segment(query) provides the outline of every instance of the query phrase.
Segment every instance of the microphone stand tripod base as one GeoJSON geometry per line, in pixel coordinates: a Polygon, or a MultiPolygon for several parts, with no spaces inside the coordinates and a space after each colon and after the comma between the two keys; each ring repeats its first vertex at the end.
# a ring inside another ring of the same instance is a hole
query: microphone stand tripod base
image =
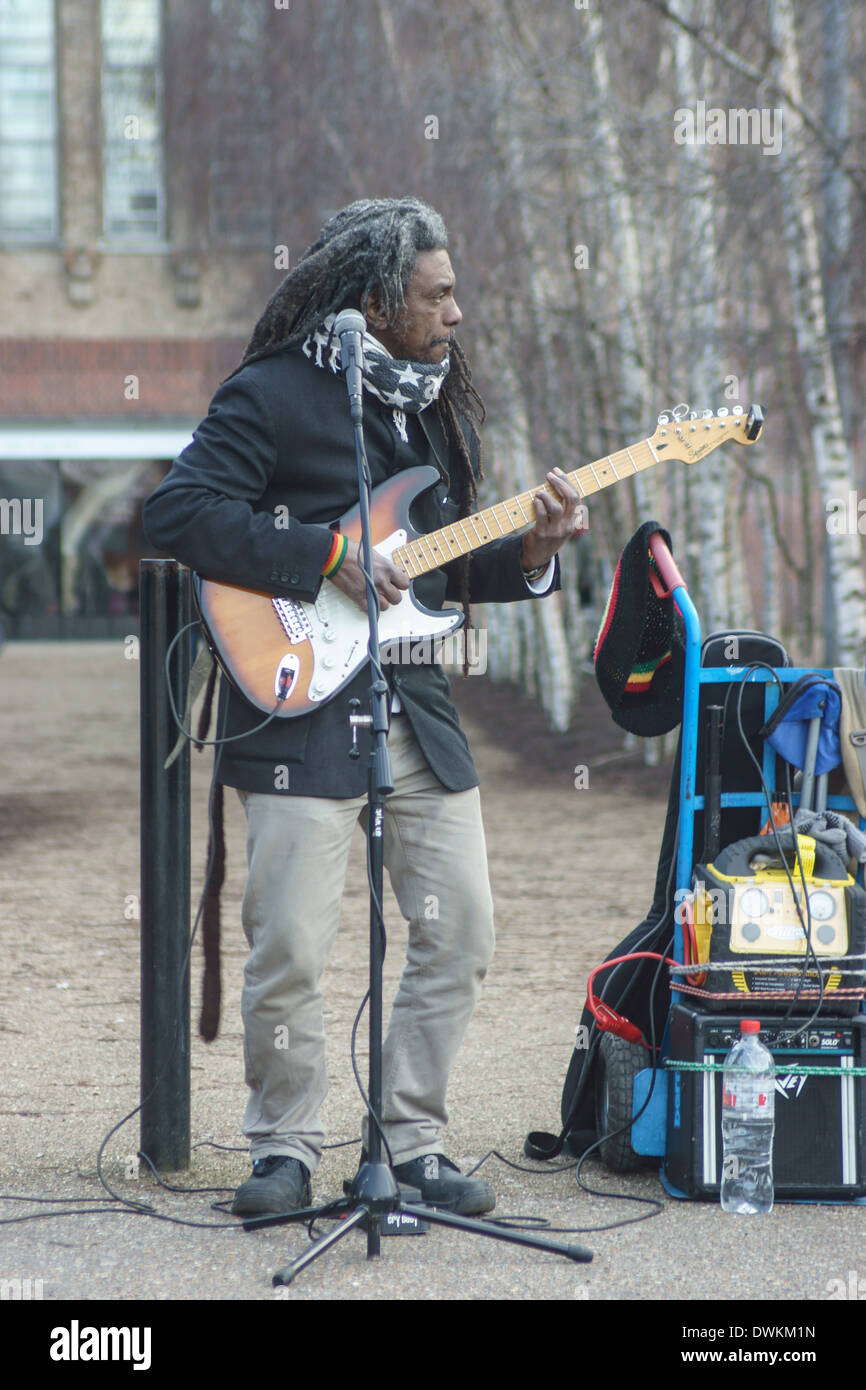
{"type": "Polygon", "coordinates": [[[366,1161],[362,1164],[349,1187],[349,1195],[355,1204],[363,1204],[373,1214],[380,1214],[394,1209],[400,1203],[400,1194],[394,1174],[386,1163],[366,1161]]]}
{"type": "Polygon", "coordinates": [[[379,1233],[386,1233],[386,1224],[391,1226],[389,1234],[419,1234],[430,1225],[438,1225],[562,1256],[576,1263],[590,1263],[594,1253],[586,1247],[555,1242],[505,1226],[497,1226],[493,1221],[468,1218],[420,1203],[403,1201],[392,1174],[386,1165],[368,1164],[360,1169],[353,1188],[363,1176],[363,1186],[370,1196],[356,1206],[356,1199],[351,1195],[328,1207],[278,1216],[255,1219],[242,1223],[246,1231],[326,1214],[333,1218],[345,1211],[346,1215],[335,1229],[323,1236],[293,1261],[276,1272],[271,1280],[274,1286],[288,1286],[300,1272],[357,1226],[375,1234],[377,1246],[379,1233]],[[408,1226],[409,1220],[419,1223],[415,1231],[408,1226]],[[364,1174],[364,1167],[371,1169],[370,1174],[364,1174]]]}
{"type": "Polygon", "coordinates": [[[406,1214],[403,1203],[410,1202],[417,1204],[422,1202],[421,1191],[415,1188],[397,1186],[392,1170],[382,1163],[364,1162],[354,1180],[344,1182],[344,1191],[348,1197],[364,1203],[371,1212],[378,1216],[379,1234],[385,1236],[421,1235],[428,1232],[429,1224],[417,1216],[406,1214]]]}
{"type": "MultiPolygon", "coordinates": [[[[358,1225],[363,1226],[374,1245],[374,1254],[378,1254],[378,1237],[388,1220],[388,1216],[400,1207],[400,1193],[393,1173],[386,1163],[368,1161],[362,1164],[344,1199],[327,1207],[250,1220],[243,1223],[245,1230],[259,1229],[264,1226],[285,1224],[321,1214],[341,1218],[339,1225],[318,1240],[299,1256],[274,1274],[272,1282],[275,1287],[289,1285],[299,1272],[358,1225]]],[[[394,1230],[399,1232],[399,1221],[394,1230]]]]}

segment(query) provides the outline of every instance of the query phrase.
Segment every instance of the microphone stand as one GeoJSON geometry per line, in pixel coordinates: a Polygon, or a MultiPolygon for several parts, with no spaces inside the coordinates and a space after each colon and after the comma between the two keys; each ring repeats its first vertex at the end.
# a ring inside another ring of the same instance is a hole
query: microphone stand
{"type": "Polygon", "coordinates": [[[496,1225],[444,1212],[421,1203],[403,1201],[392,1168],[382,1160],[382,978],[384,957],[383,880],[384,798],[394,790],[388,741],[390,691],[379,662],[379,602],[373,577],[370,499],[372,487],[363,434],[363,317],[355,311],[343,311],[331,331],[341,332],[342,368],[346,372],[356,456],[362,540],[361,545],[369,627],[369,654],[373,679],[369,691],[370,714],[358,714],[359,700],[350,701],[351,757],[358,758],[357,728],[369,727],[373,733],[368,766],[367,864],[370,887],[369,1023],[369,1063],[367,1156],[343,1198],[322,1206],[279,1215],[250,1218],[242,1223],[245,1231],[295,1222],[313,1222],[318,1216],[344,1219],[273,1276],[273,1286],[289,1285],[302,1270],[359,1225],[367,1232],[367,1260],[380,1256],[381,1221],[397,1218],[393,1228],[399,1232],[404,1217],[406,1228],[418,1233],[426,1229],[422,1223],[437,1224],[561,1255],[580,1263],[592,1261],[592,1252],[581,1246],[556,1243],[496,1225]]]}

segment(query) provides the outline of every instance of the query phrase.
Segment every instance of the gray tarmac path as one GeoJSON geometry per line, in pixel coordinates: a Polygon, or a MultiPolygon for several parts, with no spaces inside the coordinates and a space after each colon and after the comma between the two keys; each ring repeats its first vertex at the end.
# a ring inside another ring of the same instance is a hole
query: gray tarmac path
{"type": "MultiPolygon", "coordinates": [[[[137,662],[125,659],[122,643],[9,644],[0,656],[0,820],[3,971],[0,975],[0,1196],[0,1280],[33,1280],[44,1302],[64,1303],[95,1319],[100,1301],[169,1304],[223,1301],[598,1301],[653,1305],[653,1325],[676,1329],[690,1317],[738,1323],[737,1300],[748,1300],[748,1323],[807,1324],[841,1287],[866,1290],[866,1209],[847,1205],[780,1205],[764,1220],[727,1217],[715,1204],[667,1198],[653,1172],[619,1177],[591,1160],[585,1177],[606,1195],[592,1196],[578,1189],[573,1170],[518,1172],[490,1158],[483,1169],[498,1194],[497,1211],[582,1231],[557,1238],[591,1246],[595,1259],[587,1265],[439,1229],[418,1238],[384,1239],[381,1259],[367,1263],[364,1237],[355,1231],[286,1290],[271,1287],[271,1273],[307,1243],[295,1227],[247,1234],[213,1206],[249,1174],[239,1127],[245,1098],[238,999],[245,951],[238,917],[244,874],[242,812],[228,796],[229,871],[224,896],[224,1001],[221,1034],[210,1047],[194,1038],[192,1066],[192,1166],[165,1179],[181,1187],[219,1190],[184,1194],[162,1190],[137,1160],[138,1118],[116,1133],[105,1149],[104,1172],[114,1190],[164,1217],[209,1224],[208,1230],[119,1210],[8,1223],[41,1209],[23,1198],[60,1199],[72,1207],[106,1195],[96,1176],[96,1153],[105,1135],[138,1101],[138,921],[124,914],[138,889],[137,662]],[[651,1197],[662,1209],[653,1219],[616,1226],[647,1211],[613,1194],[651,1197]],[[43,680],[48,664],[63,670],[63,682],[43,680]]],[[[589,683],[575,732],[548,735],[535,710],[506,691],[473,680],[453,683],[481,775],[499,938],[497,956],[452,1079],[448,1152],[466,1169],[494,1148],[519,1165],[528,1130],[557,1127],[560,1096],[589,970],[644,915],[651,898],[669,774],[622,757],[619,736],[589,683]],[[589,767],[589,787],[575,788],[576,765],[589,767]]],[[[351,1024],[366,983],[366,891],[358,836],[340,936],[325,982],[331,1085],[325,1113],[334,1142],[357,1138],[360,1109],[348,1059],[351,1024]]],[[[201,884],[209,759],[194,755],[193,895],[201,884]]],[[[334,1197],[356,1166],[357,1146],[329,1150],[313,1183],[316,1200],[334,1197]]],[[[386,999],[399,974],[401,923],[389,890],[386,999]]],[[[200,954],[196,947],[193,996],[196,1015],[200,954]]]]}

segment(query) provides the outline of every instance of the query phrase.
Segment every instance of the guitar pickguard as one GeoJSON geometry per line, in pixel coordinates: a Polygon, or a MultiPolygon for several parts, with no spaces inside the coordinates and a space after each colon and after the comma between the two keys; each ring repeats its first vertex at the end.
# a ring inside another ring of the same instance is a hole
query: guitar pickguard
{"type": "MultiPolygon", "coordinates": [[[[367,614],[332,583],[324,583],[315,602],[310,603],[276,598],[271,601],[291,647],[308,641],[314,656],[313,671],[306,697],[313,705],[325,702],[353,677],[367,659],[369,634],[367,614]]],[[[463,621],[458,611],[429,612],[416,605],[411,589],[404,592],[400,601],[382,612],[379,619],[380,649],[396,642],[438,637],[452,631],[463,621]]],[[[388,556],[408,541],[406,531],[398,530],[374,547],[378,553],[388,556]]],[[[275,692],[278,699],[281,663],[275,675],[275,692]]]]}

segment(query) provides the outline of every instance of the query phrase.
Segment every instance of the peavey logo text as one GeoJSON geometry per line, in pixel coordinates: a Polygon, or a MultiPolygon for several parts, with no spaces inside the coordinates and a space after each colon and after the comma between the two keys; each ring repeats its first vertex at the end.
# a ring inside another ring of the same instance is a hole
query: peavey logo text
{"type": "Polygon", "coordinates": [[[807,1079],[806,1075],[796,1074],[782,1075],[775,1078],[775,1090],[785,1099],[797,1098],[802,1091],[807,1079]]]}
{"type": "Polygon", "coordinates": [[[72,1321],[69,1327],[55,1327],[51,1333],[50,1358],[57,1361],[132,1361],[134,1370],[148,1370],[151,1364],[151,1328],[80,1326],[78,1319],[72,1321]]]}

